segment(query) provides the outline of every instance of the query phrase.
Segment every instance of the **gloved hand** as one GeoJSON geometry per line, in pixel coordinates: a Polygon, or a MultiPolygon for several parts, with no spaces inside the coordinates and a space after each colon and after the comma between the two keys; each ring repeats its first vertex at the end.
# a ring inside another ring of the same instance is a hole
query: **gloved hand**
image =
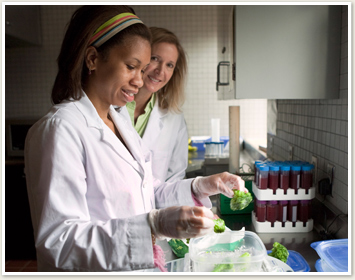
{"type": "Polygon", "coordinates": [[[245,187],[245,182],[238,176],[232,174],[228,172],[221,173],[205,177],[196,177],[192,184],[192,191],[198,200],[199,199],[205,198],[209,196],[221,193],[230,198],[234,196],[232,189],[237,189],[246,193],[249,191],[245,187]]]}
{"type": "Polygon", "coordinates": [[[212,221],[213,215],[212,211],[204,207],[200,207],[196,206],[192,207],[186,206],[174,206],[157,210],[158,209],[153,209],[149,214],[149,221],[153,234],[154,232],[155,237],[161,239],[166,237],[179,239],[192,238],[201,236],[214,231],[214,222],[212,221]]]}

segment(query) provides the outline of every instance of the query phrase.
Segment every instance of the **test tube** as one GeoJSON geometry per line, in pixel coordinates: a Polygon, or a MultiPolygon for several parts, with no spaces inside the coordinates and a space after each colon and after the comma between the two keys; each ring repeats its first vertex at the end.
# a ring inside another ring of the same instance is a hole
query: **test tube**
{"type": "Polygon", "coordinates": [[[259,189],[267,189],[268,187],[268,180],[269,170],[269,166],[265,164],[261,165],[259,165],[259,189]]]}
{"type": "Polygon", "coordinates": [[[301,175],[301,165],[297,164],[293,164],[292,166],[291,164],[290,179],[290,188],[294,189],[296,195],[298,192],[299,187],[300,189],[301,175]]]}
{"type": "Polygon", "coordinates": [[[274,227],[274,224],[278,217],[278,208],[277,201],[273,200],[274,201],[268,201],[267,204],[267,212],[266,217],[267,221],[271,222],[271,227],[274,227]]]}
{"type": "Polygon", "coordinates": [[[285,163],[281,165],[280,170],[280,188],[284,190],[284,194],[286,194],[289,187],[290,177],[290,165],[289,165],[286,163],[285,163]]]}
{"type": "Polygon", "coordinates": [[[280,167],[278,164],[274,163],[269,165],[269,177],[268,188],[269,188],[273,190],[273,194],[276,194],[276,191],[279,187],[279,173],[280,167]]]}
{"type": "Polygon", "coordinates": [[[312,186],[313,182],[313,175],[314,165],[312,164],[306,164],[301,166],[301,188],[305,189],[306,194],[308,194],[309,190],[312,186]]]}
{"type": "Polygon", "coordinates": [[[288,220],[292,222],[293,227],[295,227],[297,220],[297,212],[298,200],[290,200],[288,204],[288,220]]]}

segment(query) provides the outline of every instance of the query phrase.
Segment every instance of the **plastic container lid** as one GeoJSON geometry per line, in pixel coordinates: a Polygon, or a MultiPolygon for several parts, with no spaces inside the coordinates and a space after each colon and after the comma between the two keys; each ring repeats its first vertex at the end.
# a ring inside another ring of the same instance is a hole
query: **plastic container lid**
{"type": "Polygon", "coordinates": [[[269,170],[272,171],[279,171],[280,170],[280,166],[275,164],[271,164],[270,166],[269,164],[269,170]]]}
{"type": "Polygon", "coordinates": [[[288,201],[287,200],[283,200],[278,202],[280,203],[278,204],[284,205],[288,204],[288,201]]]}
{"type": "Polygon", "coordinates": [[[291,166],[286,164],[282,164],[284,165],[281,165],[280,169],[282,170],[280,171],[290,171],[291,166]]]}
{"type": "Polygon", "coordinates": [[[269,204],[275,204],[275,205],[279,202],[275,200],[271,200],[273,201],[268,201],[269,204]]]}
{"type": "Polygon", "coordinates": [[[294,164],[292,165],[291,166],[291,170],[296,171],[300,171],[301,169],[301,165],[294,164]]]}
{"type": "Polygon", "coordinates": [[[324,269],[335,272],[348,272],[348,239],[336,239],[334,240],[320,241],[311,243],[311,247],[317,252],[321,259],[320,266],[324,269]]]}
{"type": "Polygon", "coordinates": [[[261,165],[259,165],[259,170],[262,171],[269,171],[269,166],[265,164],[261,165]]]}
{"type": "Polygon", "coordinates": [[[302,171],[310,171],[314,169],[314,165],[312,164],[304,164],[306,165],[302,165],[302,171]]]}
{"type": "MultiPolygon", "coordinates": [[[[289,254],[286,264],[290,266],[293,270],[295,272],[309,272],[310,270],[310,266],[301,254],[297,252],[292,250],[288,250],[289,254]]],[[[271,253],[271,249],[267,251],[268,254],[271,253]]]]}
{"type": "Polygon", "coordinates": [[[297,205],[298,204],[298,200],[291,200],[288,202],[292,205],[297,205]]]}

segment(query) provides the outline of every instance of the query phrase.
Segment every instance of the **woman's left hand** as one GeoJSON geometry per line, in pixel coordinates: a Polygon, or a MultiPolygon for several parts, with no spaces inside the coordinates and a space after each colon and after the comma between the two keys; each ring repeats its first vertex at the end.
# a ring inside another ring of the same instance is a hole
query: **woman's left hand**
{"type": "Polygon", "coordinates": [[[199,199],[205,198],[209,196],[221,193],[230,198],[234,196],[232,189],[237,189],[243,191],[246,193],[249,191],[245,188],[245,182],[239,176],[232,174],[228,172],[221,173],[205,177],[196,177],[192,184],[192,191],[198,200],[199,199]]]}

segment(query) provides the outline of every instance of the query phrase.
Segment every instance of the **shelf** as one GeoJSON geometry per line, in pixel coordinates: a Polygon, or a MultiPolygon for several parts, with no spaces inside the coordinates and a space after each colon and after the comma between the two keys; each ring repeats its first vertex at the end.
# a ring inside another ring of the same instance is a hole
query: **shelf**
{"type": "Polygon", "coordinates": [[[258,200],[266,201],[275,200],[279,201],[282,200],[310,200],[314,198],[315,196],[316,191],[315,187],[313,187],[308,190],[308,194],[306,194],[306,190],[302,188],[298,189],[298,193],[296,195],[294,189],[287,189],[287,191],[285,195],[283,189],[278,189],[276,190],[276,194],[273,194],[273,190],[271,189],[258,189],[253,181],[252,185],[252,189],[254,194],[258,200]]]}
{"type": "Polygon", "coordinates": [[[252,223],[254,227],[256,232],[261,233],[273,233],[280,232],[284,233],[301,232],[309,232],[313,230],[313,219],[309,219],[305,226],[303,226],[303,222],[299,221],[296,222],[294,227],[292,222],[286,221],[284,227],[282,227],[282,222],[275,221],[274,226],[274,227],[271,226],[271,222],[266,221],[264,222],[260,222],[256,221],[255,213],[253,210],[252,215],[252,223]]]}

